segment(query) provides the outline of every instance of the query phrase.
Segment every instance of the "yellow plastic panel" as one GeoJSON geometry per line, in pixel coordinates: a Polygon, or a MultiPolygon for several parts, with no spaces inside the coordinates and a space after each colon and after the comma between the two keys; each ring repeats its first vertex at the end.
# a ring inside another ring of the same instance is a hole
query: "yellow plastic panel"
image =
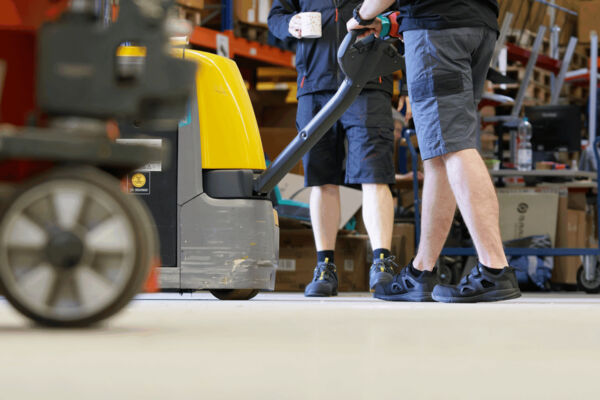
{"type": "Polygon", "coordinates": [[[209,53],[185,49],[184,58],[197,62],[199,66],[196,77],[198,111],[199,119],[198,123],[201,142],[202,164],[203,169],[243,169],[262,170],[266,168],[263,149],[257,123],[246,87],[236,64],[232,60],[209,53]]]}

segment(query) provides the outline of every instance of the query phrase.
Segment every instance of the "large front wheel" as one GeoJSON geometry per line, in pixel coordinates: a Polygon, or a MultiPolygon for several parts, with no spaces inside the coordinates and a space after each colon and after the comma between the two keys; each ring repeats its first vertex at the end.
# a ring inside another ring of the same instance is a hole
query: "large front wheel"
{"type": "Polygon", "coordinates": [[[38,323],[53,326],[85,326],[107,318],[122,309],[139,291],[149,272],[156,245],[155,234],[148,214],[138,200],[121,192],[118,179],[94,168],[83,167],[61,169],[44,175],[24,185],[10,200],[0,217],[0,290],[15,308],[38,323]]]}

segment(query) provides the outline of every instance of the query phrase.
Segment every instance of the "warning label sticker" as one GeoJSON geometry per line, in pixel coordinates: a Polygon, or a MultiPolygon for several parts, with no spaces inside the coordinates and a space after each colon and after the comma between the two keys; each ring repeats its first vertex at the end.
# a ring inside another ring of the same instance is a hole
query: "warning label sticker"
{"type": "Polygon", "coordinates": [[[133,172],[128,177],[128,192],[134,194],[150,194],[150,173],[146,172],[133,172]]]}

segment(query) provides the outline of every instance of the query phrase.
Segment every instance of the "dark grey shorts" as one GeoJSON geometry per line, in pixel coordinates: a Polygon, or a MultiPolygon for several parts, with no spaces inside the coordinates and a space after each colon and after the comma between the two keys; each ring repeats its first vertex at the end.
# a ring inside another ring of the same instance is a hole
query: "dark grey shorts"
{"type": "Polygon", "coordinates": [[[481,98],[487,73],[496,41],[496,32],[486,27],[472,27],[437,30],[413,30],[404,32],[408,90],[422,158],[427,159],[470,148],[478,148],[478,128],[477,105],[481,98]]]}

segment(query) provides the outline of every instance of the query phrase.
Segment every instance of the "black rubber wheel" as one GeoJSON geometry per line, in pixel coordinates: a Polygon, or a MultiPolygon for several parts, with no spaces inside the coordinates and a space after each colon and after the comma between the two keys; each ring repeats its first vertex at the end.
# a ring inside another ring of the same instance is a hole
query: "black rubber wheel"
{"type": "Polygon", "coordinates": [[[590,294],[595,294],[600,293],[600,264],[596,264],[596,272],[594,280],[589,281],[585,278],[585,274],[583,266],[578,269],[577,276],[577,284],[579,289],[584,291],[590,294]]]}
{"type": "Polygon", "coordinates": [[[108,174],[91,167],[57,169],[31,180],[20,187],[0,214],[0,290],[15,308],[34,321],[47,326],[78,327],[94,324],[111,316],[125,307],[140,290],[148,275],[152,261],[157,252],[157,235],[148,211],[139,200],[122,192],[119,180],[108,174]]]}
{"type": "Polygon", "coordinates": [[[438,266],[439,279],[440,283],[445,284],[451,284],[452,282],[453,276],[452,269],[444,263],[440,263],[439,268],[438,266]]]}
{"type": "Polygon", "coordinates": [[[256,296],[259,292],[259,290],[253,289],[213,289],[209,290],[211,294],[220,300],[249,300],[256,296]]]}

